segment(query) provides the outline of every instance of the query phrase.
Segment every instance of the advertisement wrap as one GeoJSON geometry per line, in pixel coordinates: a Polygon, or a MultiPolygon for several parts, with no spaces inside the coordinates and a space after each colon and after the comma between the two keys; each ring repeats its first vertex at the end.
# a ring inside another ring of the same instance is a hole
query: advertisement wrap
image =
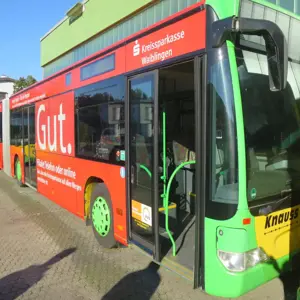
{"type": "MultiPolygon", "coordinates": [[[[107,48],[96,53],[94,58],[89,58],[72,67],[67,71],[53,76],[11,97],[10,102],[10,109],[17,109],[29,104],[35,107],[35,138],[36,160],[36,179],[38,192],[80,217],[85,218],[86,207],[85,190],[91,179],[99,179],[104,182],[109,191],[112,203],[115,238],[125,244],[127,243],[127,216],[128,212],[126,200],[126,171],[124,166],[112,164],[95,157],[91,159],[76,157],[76,149],[75,138],[76,134],[75,121],[75,90],[79,88],[117,76],[125,78],[122,74],[133,71],[142,72],[141,70],[156,65],[158,69],[161,63],[169,62],[173,59],[187,55],[197,55],[205,48],[206,20],[205,10],[200,10],[184,18],[168,19],[168,25],[161,23],[155,32],[152,27],[151,32],[144,30],[138,34],[127,43],[123,42],[111,49],[107,48]],[[101,70],[95,69],[95,66],[101,66],[99,61],[112,53],[114,58],[108,71],[101,74],[101,70]],[[81,70],[86,70],[83,78],[81,70]],[[69,79],[67,84],[66,75],[69,79]]],[[[132,203],[133,214],[138,223],[148,228],[153,227],[152,212],[152,207],[143,205],[134,199],[132,203]]],[[[15,157],[19,158],[20,164],[24,167],[23,152],[23,146],[11,146],[11,153],[12,175],[14,175],[15,157]]],[[[85,123],[88,134],[93,134],[93,129],[85,123]]],[[[121,153],[121,161],[125,160],[125,153],[121,153]]],[[[24,168],[22,172],[22,181],[24,182],[24,168]]],[[[95,147],[93,141],[90,147],[95,147]]]]}
{"type": "Polygon", "coordinates": [[[206,22],[205,11],[202,11],[163,28],[153,33],[129,43],[126,47],[126,69],[129,71],[149,66],[153,64],[160,63],[173,58],[200,50],[205,48],[205,40],[206,22]]]}
{"type": "Polygon", "coordinates": [[[255,226],[257,242],[259,247],[262,247],[267,254],[275,259],[278,259],[300,248],[300,239],[298,238],[300,235],[300,205],[296,206],[268,214],[267,216],[261,216],[255,217],[255,226]]]}
{"type": "Polygon", "coordinates": [[[36,149],[57,154],[75,156],[74,145],[74,94],[75,93],[71,92],[66,94],[61,95],[45,100],[41,101],[36,104],[36,149]]]}
{"type": "Polygon", "coordinates": [[[12,109],[20,107],[26,105],[28,105],[46,98],[46,93],[37,94],[34,92],[28,92],[21,94],[11,99],[11,107],[12,109]]]}
{"type": "Polygon", "coordinates": [[[73,161],[64,159],[63,156],[75,157],[74,140],[74,93],[70,92],[65,94],[50,98],[36,103],[35,113],[36,121],[36,146],[37,156],[36,160],[37,180],[38,189],[41,193],[59,203],[62,196],[68,197],[70,200],[65,202],[67,209],[73,211],[72,205],[76,207],[76,192],[83,190],[77,183],[76,172],[72,166],[73,161]],[[73,200],[75,203],[71,203],[73,200]]]}

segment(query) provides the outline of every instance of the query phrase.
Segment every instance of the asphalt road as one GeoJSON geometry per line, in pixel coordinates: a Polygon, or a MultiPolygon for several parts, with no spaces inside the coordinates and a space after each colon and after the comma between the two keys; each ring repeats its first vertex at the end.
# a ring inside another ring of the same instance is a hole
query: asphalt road
{"type": "MultiPolygon", "coordinates": [[[[19,188],[13,179],[8,177],[0,170],[0,299],[62,299],[66,300],[95,299],[115,300],[122,299],[199,299],[203,300],[224,299],[210,296],[199,290],[193,290],[190,283],[162,267],[158,268],[147,256],[132,248],[126,248],[111,250],[107,250],[100,247],[94,238],[92,230],[79,219],[29,188],[19,188]]],[[[283,282],[277,279],[238,299],[249,300],[269,299],[276,300],[287,299],[292,300],[296,294],[297,280],[296,275],[292,274],[283,282]],[[293,297],[284,297],[284,293],[288,295],[293,297]]]]}

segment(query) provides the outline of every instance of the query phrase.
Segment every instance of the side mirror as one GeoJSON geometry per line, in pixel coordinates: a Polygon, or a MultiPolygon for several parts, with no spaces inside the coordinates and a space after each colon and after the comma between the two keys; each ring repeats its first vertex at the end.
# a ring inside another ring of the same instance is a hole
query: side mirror
{"type": "Polygon", "coordinates": [[[244,18],[231,17],[229,18],[217,21],[212,24],[213,35],[212,47],[220,47],[228,40],[235,42],[240,40],[240,34],[262,36],[265,40],[268,63],[270,88],[271,91],[280,91],[286,88],[287,80],[288,61],[287,44],[284,34],[277,24],[267,20],[263,20],[244,18]]]}

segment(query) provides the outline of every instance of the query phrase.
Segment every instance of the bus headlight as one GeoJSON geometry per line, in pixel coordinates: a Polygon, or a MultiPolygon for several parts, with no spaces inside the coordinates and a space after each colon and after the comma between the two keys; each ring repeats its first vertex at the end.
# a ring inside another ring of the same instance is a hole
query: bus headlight
{"type": "Polygon", "coordinates": [[[249,268],[253,267],[258,264],[266,261],[269,259],[266,253],[261,248],[257,248],[243,253],[241,253],[225,252],[225,251],[218,250],[218,256],[224,267],[230,271],[235,272],[242,272],[249,268]]]}

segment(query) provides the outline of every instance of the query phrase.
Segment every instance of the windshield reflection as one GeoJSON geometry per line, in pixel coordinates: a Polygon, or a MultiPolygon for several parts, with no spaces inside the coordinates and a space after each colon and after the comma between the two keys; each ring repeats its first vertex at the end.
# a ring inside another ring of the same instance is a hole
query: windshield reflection
{"type": "Polygon", "coordinates": [[[237,59],[239,74],[244,118],[245,140],[246,146],[247,170],[248,200],[254,214],[261,214],[290,206],[293,206],[299,203],[300,180],[300,119],[299,88],[293,70],[300,70],[300,65],[293,63],[289,64],[288,84],[285,90],[278,92],[271,92],[269,86],[267,60],[266,56],[246,51],[237,51],[237,59]]]}
{"type": "Polygon", "coordinates": [[[238,172],[237,140],[235,110],[233,91],[233,86],[230,74],[230,66],[227,48],[225,46],[219,49],[214,49],[209,52],[208,57],[207,99],[208,111],[208,115],[211,123],[207,133],[207,175],[207,180],[210,180],[209,184],[211,188],[208,195],[206,205],[206,216],[214,219],[225,220],[234,216],[236,212],[238,204],[238,195],[239,191],[238,172]]]}

